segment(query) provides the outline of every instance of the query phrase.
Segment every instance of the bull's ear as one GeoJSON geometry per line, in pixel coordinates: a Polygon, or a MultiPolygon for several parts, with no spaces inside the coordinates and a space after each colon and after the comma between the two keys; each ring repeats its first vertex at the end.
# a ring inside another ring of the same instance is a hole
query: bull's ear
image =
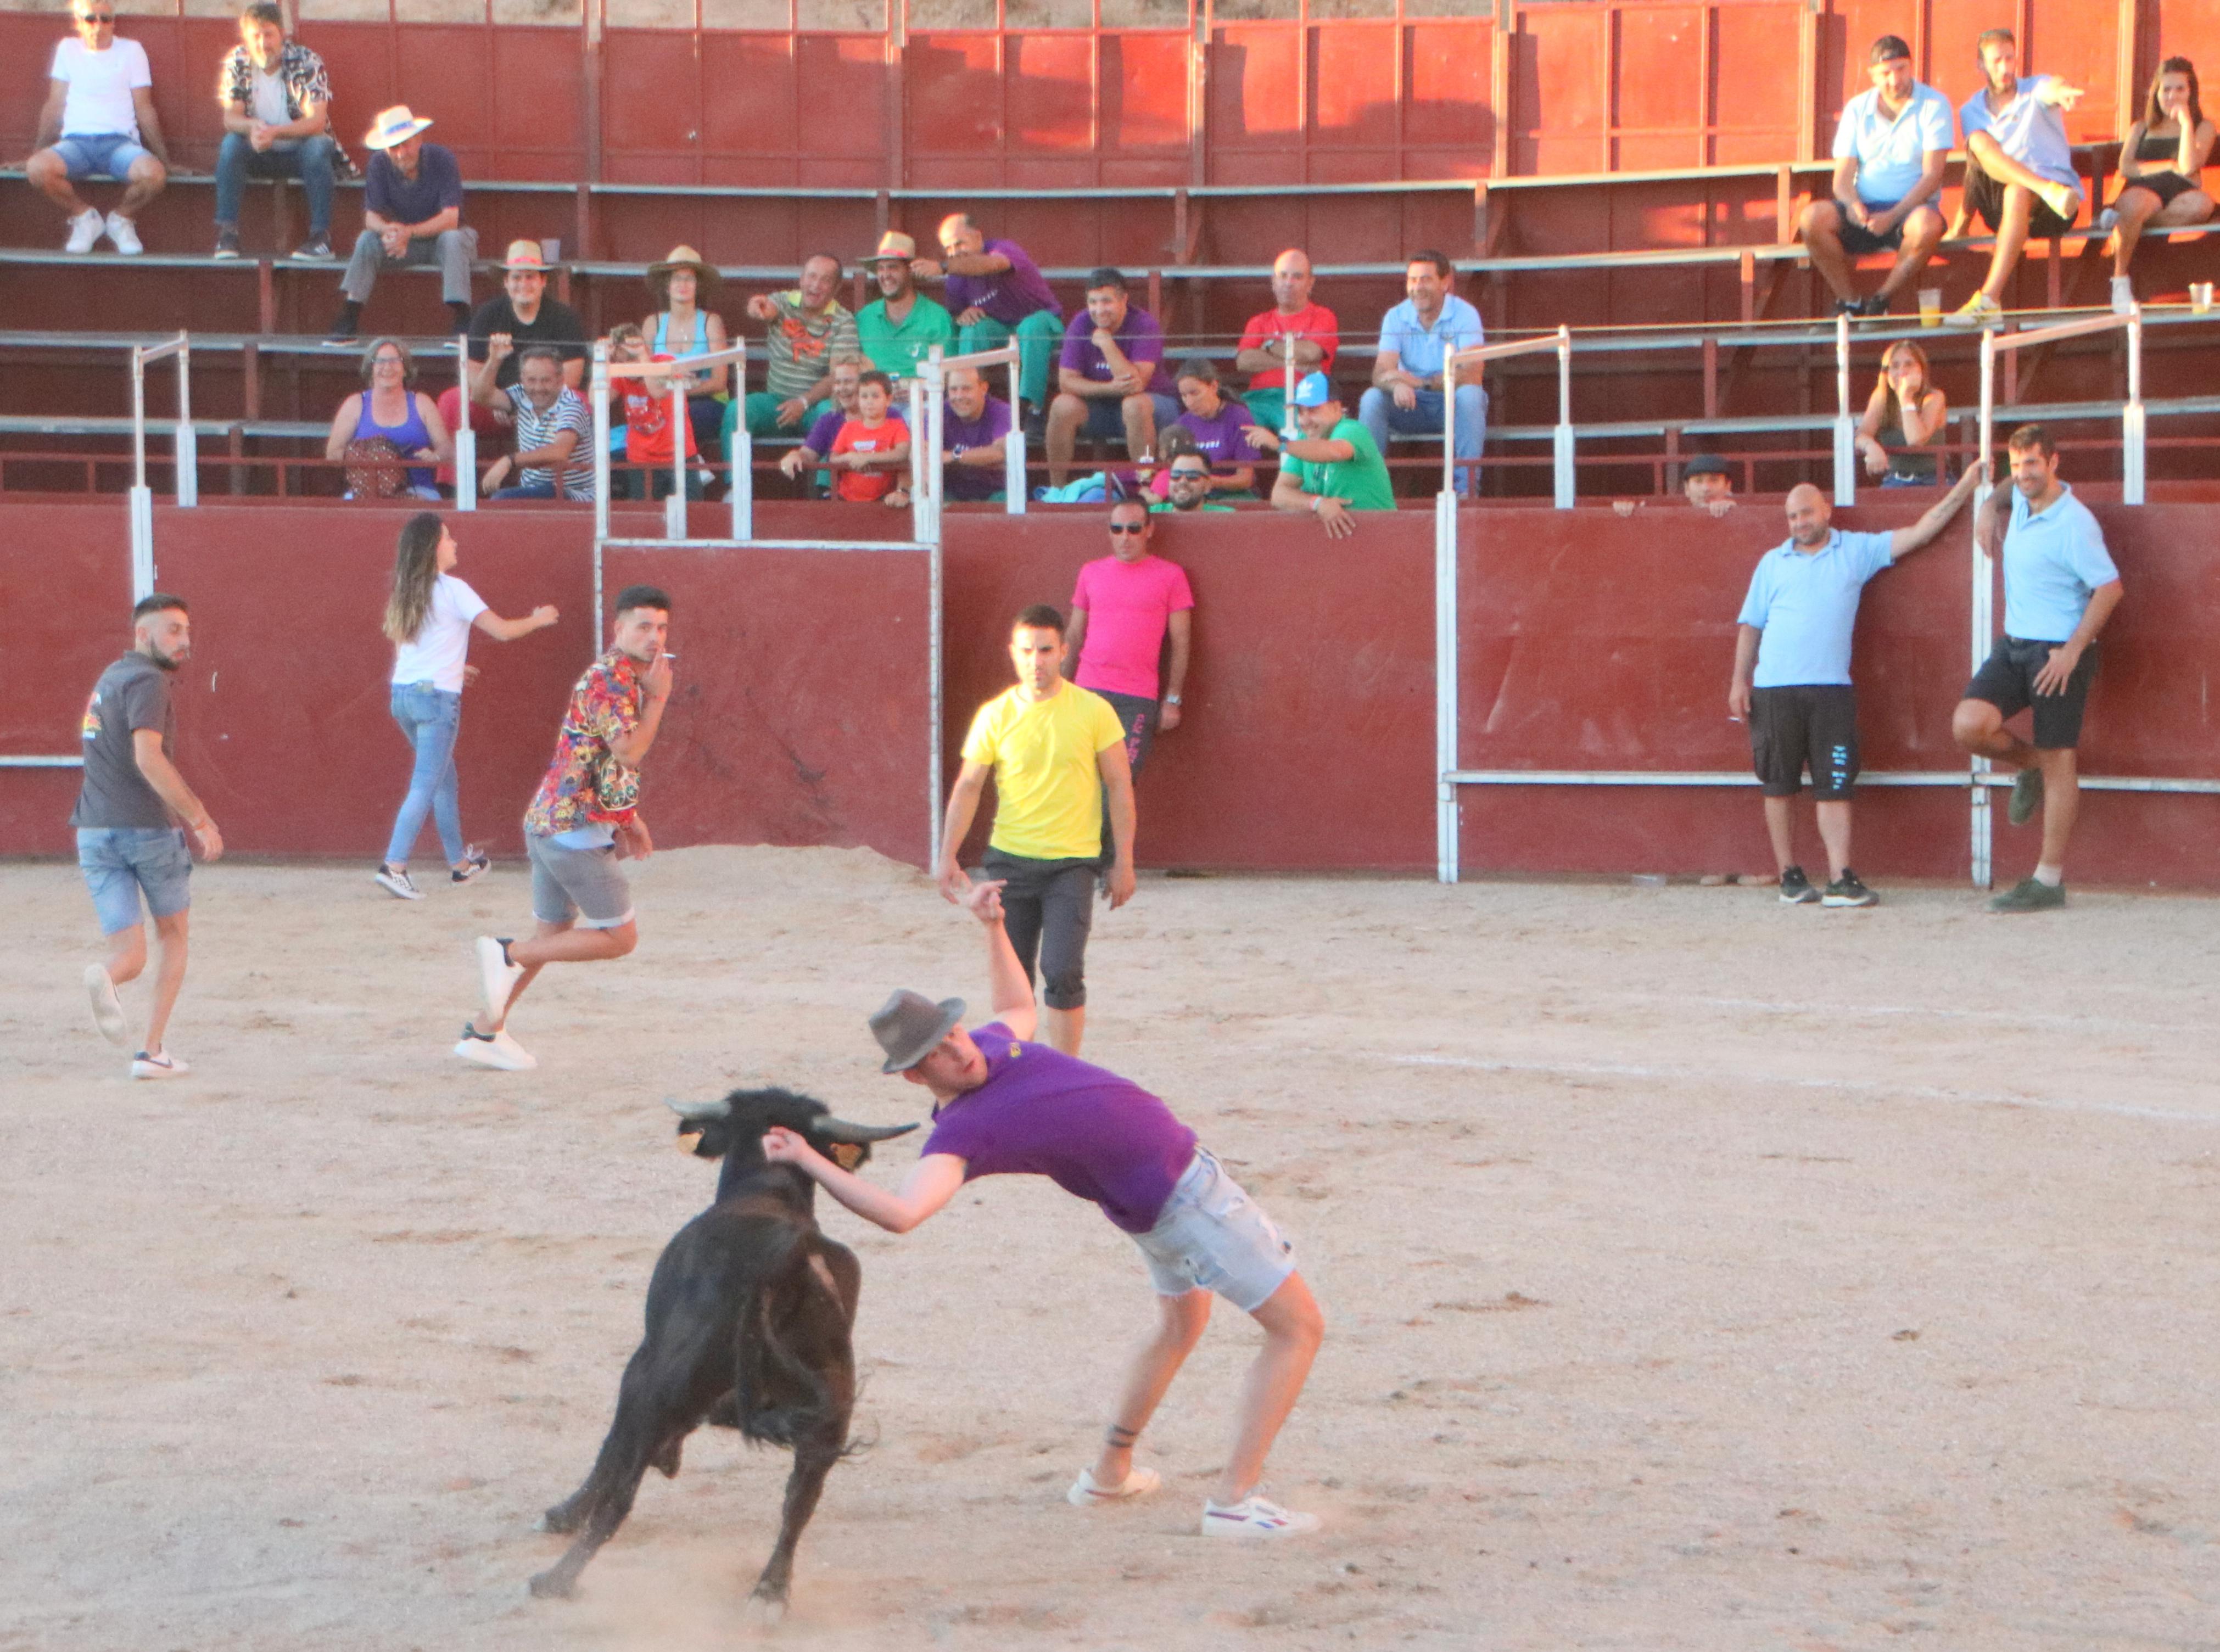
{"type": "Polygon", "coordinates": [[[828,1114],[815,1119],[810,1126],[810,1133],[826,1141],[839,1144],[865,1144],[890,1139],[909,1133],[920,1126],[916,1122],[890,1126],[870,1126],[852,1123],[828,1114]]]}
{"type": "Polygon", "coordinates": [[[722,1098],[711,1101],[683,1101],[666,1095],[664,1103],[683,1120],[698,1127],[704,1124],[729,1119],[731,1112],[729,1098],[722,1098]]]}

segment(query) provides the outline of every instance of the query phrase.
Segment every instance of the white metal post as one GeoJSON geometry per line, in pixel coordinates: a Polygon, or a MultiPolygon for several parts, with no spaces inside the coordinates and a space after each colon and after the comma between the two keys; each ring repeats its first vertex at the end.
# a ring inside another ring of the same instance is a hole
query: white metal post
{"type": "Polygon", "coordinates": [[[134,602],[153,593],[154,586],[151,491],[147,482],[145,446],[145,350],[134,345],[131,361],[134,464],[134,482],[129,492],[129,543],[134,602]]]}
{"type": "Polygon", "coordinates": [[[599,542],[609,537],[612,467],[610,455],[610,396],[609,350],[606,340],[596,342],[591,357],[590,382],[593,421],[594,519],[596,544],[596,627],[599,624],[599,542]]]}
{"type": "Polygon", "coordinates": [[[471,367],[467,334],[458,334],[453,344],[458,365],[460,402],[458,427],[453,435],[456,509],[462,512],[476,511],[478,475],[476,434],[471,423],[474,408],[471,392],[471,367]]]}
{"type": "Polygon", "coordinates": [[[1849,338],[1849,318],[1846,313],[1836,316],[1836,365],[1838,408],[1834,428],[1834,504],[1839,508],[1855,505],[1856,494],[1855,465],[1855,427],[1850,413],[1851,384],[1849,338]]]}
{"type": "Polygon", "coordinates": [[[931,540],[936,544],[942,539],[945,477],[942,456],[945,452],[945,375],[936,365],[932,379],[926,386],[926,416],[927,427],[922,438],[921,472],[927,483],[931,500],[931,540]]]}
{"type": "Polygon", "coordinates": [[[665,533],[673,541],[683,541],[687,536],[687,473],[686,445],[690,432],[684,373],[673,371],[670,379],[670,410],[673,452],[672,471],[673,491],[665,500],[665,533]]]}
{"type": "Polygon", "coordinates": [[[1457,499],[1453,489],[1446,488],[1437,496],[1435,526],[1436,576],[1436,668],[1437,881],[1450,885],[1458,882],[1460,854],[1456,787],[1450,776],[1457,770],[1458,728],[1457,499]]]}
{"type": "Polygon", "coordinates": [[[1295,415],[1295,405],[1293,399],[1298,379],[1295,356],[1297,335],[1291,332],[1282,335],[1285,365],[1283,371],[1283,407],[1281,433],[1286,440],[1300,439],[1300,431],[1295,415]]]}
{"type": "Polygon", "coordinates": [[[731,515],[729,536],[738,542],[754,539],[752,526],[752,438],[745,416],[745,374],[740,373],[740,387],[734,391],[742,410],[734,421],[733,439],[726,457],[730,474],[728,500],[731,515]]]}
{"type": "Polygon", "coordinates": [[[1005,439],[1005,490],[1006,514],[1026,514],[1027,501],[1026,435],[1022,412],[1020,366],[1014,355],[1007,364],[1010,430],[1005,439]]]}
{"type": "Polygon", "coordinates": [[[1455,352],[1445,353],[1443,366],[1444,425],[1443,439],[1444,489],[1454,494],[1459,480],[1455,454],[1456,412],[1456,379],[1457,364],[1455,352]]]}
{"type": "Polygon", "coordinates": [[[183,508],[197,506],[197,437],[192,421],[190,391],[189,335],[182,332],[178,336],[176,360],[178,375],[178,412],[174,439],[174,490],[176,503],[183,508]]]}
{"type": "MultiPolygon", "coordinates": [[[[929,748],[928,761],[928,848],[931,864],[937,868],[941,852],[942,821],[944,686],[943,613],[943,548],[937,537],[926,545],[929,589],[928,599],[929,748]]],[[[1014,400],[1012,409],[1014,423],[1019,408],[1014,400]]]]}
{"type": "Polygon", "coordinates": [[[926,477],[924,450],[927,432],[925,388],[922,379],[914,376],[908,379],[908,464],[914,541],[928,544],[932,537],[932,496],[926,477]]]}
{"type": "MultiPolygon", "coordinates": [[[[1992,589],[1994,577],[1992,561],[1981,542],[1978,528],[1980,511],[1995,486],[1992,479],[1975,484],[1970,600],[1972,670],[1978,671],[1993,645],[1992,589]]],[[[1985,890],[1992,886],[1992,818],[1986,777],[1992,767],[1987,758],[1975,755],[1970,761],[1971,791],[1969,851],[1972,886],[1985,890]]],[[[1980,394],[1977,463],[1991,459],[1993,455],[1995,332],[1983,329],[1980,349],[1980,394]]]]}
{"type": "Polygon", "coordinates": [[[2132,308],[2126,327],[2128,358],[2128,399],[2123,409],[2123,503],[2139,505],[2145,502],[2147,415],[2142,402],[2142,328],[2140,304],[2132,308]]]}
{"type": "Polygon", "coordinates": [[[1568,327],[1561,325],[1556,340],[1559,370],[1559,420],[1555,430],[1553,447],[1554,502],[1556,509],[1573,509],[1576,502],[1576,478],[1575,464],[1575,432],[1572,420],[1570,384],[1571,379],[1570,359],[1572,344],[1568,327]]]}

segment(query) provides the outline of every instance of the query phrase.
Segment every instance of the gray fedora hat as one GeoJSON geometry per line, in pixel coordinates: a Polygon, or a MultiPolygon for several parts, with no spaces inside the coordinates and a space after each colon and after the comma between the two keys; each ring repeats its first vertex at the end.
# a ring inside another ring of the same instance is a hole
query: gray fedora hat
{"type": "Polygon", "coordinates": [[[898,989],[869,1020],[871,1032],[888,1057],[881,1070],[889,1075],[914,1068],[945,1038],[965,1012],[965,1001],[952,998],[935,1003],[917,992],[898,989]]]}

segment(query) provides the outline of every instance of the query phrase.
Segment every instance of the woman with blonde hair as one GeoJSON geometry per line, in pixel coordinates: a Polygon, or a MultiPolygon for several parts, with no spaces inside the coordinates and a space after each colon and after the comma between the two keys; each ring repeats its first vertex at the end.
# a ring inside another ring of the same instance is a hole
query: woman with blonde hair
{"type": "Polygon", "coordinates": [[[1898,341],[1885,350],[1881,367],[1855,438],[1867,472],[1884,487],[1933,486],[1941,480],[1939,457],[1935,451],[1947,423],[1948,406],[1944,394],[1932,385],[1928,360],[1921,346],[1907,340],[1898,341]]]}
{"type": "Polygon", "coordinates": [[[2215,126],[2203,116],[2197,75],[2191,59],[2178,56],[2165,59],[2155,77],[2142,116],[2125,134],[2119,156],[2120,188],[2111,208],[2098,217],[2095,228],[2116,233],[2111,300],[2115,310],[2125,314],[2135,301],[2128,268],[2144,231],[2201,224],[2214,216],[2215,201],[2201,188],[2201,172],[2215,146],[2215,126]]]}
{"type": "Polygon", "coordinates": [[[460,826],[458,776],[452,754],[458,727],[462,689],[477,670],[465,663],[472,627],[505,643],[556,623],[558,614],[553,605],[540,605],[527,618],[508,620],[495,614],[469,585],[451,573],[459,552],[438,514],[426,511],[412,517],[402,528],[383,630],[396,646],[390,701],[390,712],[415,752],[411,780],[374,881],[398,899],[422,898],[408,871],[408,859],[428,812],[433,816],[455,885],[468,882],[488,869],[488,857],[464,839],[460,826]]]}

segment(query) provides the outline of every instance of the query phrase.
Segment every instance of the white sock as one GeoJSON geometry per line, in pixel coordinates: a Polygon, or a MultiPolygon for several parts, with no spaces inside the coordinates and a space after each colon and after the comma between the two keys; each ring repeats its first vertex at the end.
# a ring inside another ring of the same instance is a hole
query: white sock
{"type": "Polygon", "coordinates": [[[2047,886],[2055,888],[2062,885],[2062,868],[2048,864],[2038,864],[2033,873],[2035,880],[2047,886]]]}

